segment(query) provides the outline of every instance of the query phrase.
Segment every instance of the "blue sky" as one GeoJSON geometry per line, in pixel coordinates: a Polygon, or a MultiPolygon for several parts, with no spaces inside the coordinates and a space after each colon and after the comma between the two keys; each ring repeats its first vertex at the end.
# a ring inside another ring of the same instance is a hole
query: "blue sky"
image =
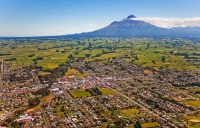
{"type": "MultiPolygon", "coordinates": [[[[170,18],[174,19],[179,18],[179,20],[197,17],[200,17],[200,0],[0,0],[0,36],[33,36],[56,35],[61,35],[65,34],[85,32],[95,30],[103,27],[109,24],[114,21],[118,21],[123,19],[132,14],[140,18],[147,18],[150,22],[152,17],[162,18],[170,18]]],[[[168,22],[168,20],[165,21],[168,22]]]]}

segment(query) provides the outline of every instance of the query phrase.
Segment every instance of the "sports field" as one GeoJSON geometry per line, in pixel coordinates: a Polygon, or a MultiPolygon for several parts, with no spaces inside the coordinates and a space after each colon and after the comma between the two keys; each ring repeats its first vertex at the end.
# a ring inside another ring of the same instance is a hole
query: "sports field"
{"type": "Polygon", "coordinates": [[[79,89],[81,90],[70,90],[70,94],[74,96],[76,98],[82,97],[91,96],[89,92],[88,92],[83,89],[79,89]]]}

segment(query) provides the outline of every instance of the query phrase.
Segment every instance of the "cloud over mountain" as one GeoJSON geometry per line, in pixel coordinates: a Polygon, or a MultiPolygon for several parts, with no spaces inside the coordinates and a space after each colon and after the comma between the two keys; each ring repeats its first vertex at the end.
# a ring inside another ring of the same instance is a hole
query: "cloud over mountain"
{"type": "Polygon", "coordinates": [[[163,18],[155,17],[149,18],[146,17],[142,18],[131,18],[131,20],[141,20],[157,26],[160,27],[166,28],[181,27],[200,27],[200,17],[188,18],[163,18]]]}
{"type": "Polygon", "coordinates": [[[150,38],[161,38],[165,37],[176,38],[187,38],[200,37],[200,17],[188,18],[161,18],[157,17],[149,18],[138,18],[133,15],[131,15],[119,21],[114,21],[105,27],[95,30],[94,28],[95,24],[88,24],[89,30],[87,30],[91,32],[86,32],[77,34],[73,34],[64,36],[65,37],[75,38],[86,37],[99,37],[130,38],[141,38],[145,37],[150,38]]]}
{"type": "Polygon", "coordinates": [[[92,27],[98,25],[96,24],[87,24],[88,27],[92,27]]]}

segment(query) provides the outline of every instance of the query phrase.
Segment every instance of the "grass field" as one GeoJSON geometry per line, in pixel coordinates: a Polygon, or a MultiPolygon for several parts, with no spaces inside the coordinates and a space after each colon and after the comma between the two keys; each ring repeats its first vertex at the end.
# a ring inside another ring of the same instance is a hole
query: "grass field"
{"type": "Polygon", "coordinates": [[[27,113],[35,111],[40,111],[39,105],[38,105],[34,107],[26,110],[27,113]]]}
{"type": "Polygon", "coordinates": [[[180,40],[169,40],[167,41],[163,39],[158,40],[148,39],[133,39],[127,43],[126,39],[120,39],[120,40],[112,38],[112,39],[97,38],[93,39],[89,38],[87,39],[79,39],[79,41],[71,39],[67,40],[20,40],[22,41],[14,40],[0,40],[0,50],[4,55],[0,55],[0,59],[8,60],[6,63],[13,63],[12,68],[18,68],[26,66],[34,63],[34,59],[38,57],[43,57],[43,59],[37,61],[37,66],[41,66],[45,69],[53,69],[57,67],[61,64],[69,60],[68,56],[71,54],[74,60],[81,57],[87,60],[103,59],[101,63],[107,63],[108,57],[111,61],[113,57],[120,57],[125,58],[128,62],[141,65],[145,67],[149,66],[156,68],[164,67],[173,68],[181,70],[192,70],[199,69],[198,65],[200,62],[193,62],[193,59],[200,59],[199,51],[200,47],[199,43],[194,43],[188,40],[182,40],[181,43],[176,43],[180,40]],[[161,61],[164,55],[165,61],[161,61]],[[86,57],[87,54],[90,54],[90,56],[86,57]],[[16,58],[13,60],[9,60],[8,59],[16,58]],[[154,60],[155,63],[151,62],[154,60]]]}
{"type": "Polygon", "coordinates": [[[200,99],[200,95],[195,94],[191,94],[191,97],[192,95],[195,99],[196,98],[200,99]]]}
{"type": "Polygon", "coordinates": [[[70,90],[70,94],[74,96],[75,98],[82,97],[91,96],[89,92],[88,92],[83,89],[79,89],[81,90],[70,90]]]}
{"type": "Polygon", "coordinates": [[[147,74],[151,73],[151,70],[144,70],[144,73],[147,74]]]}
{"type": "Polygon", "coordinates": [[[115,94],[115,92],[113,90],[104,88],[98,88],[100,92],[101,90],[102,94],[102,95],[106,95],[115,94]]]}
{"type": "Polygon", "coordinates": [[[57,113],[55,114],[58,116],[56,116],[59,120],[60,118],[66,116],[63,114],[65,113],[61,111],[62,105],[56,105],[54,109],[53,107],[53,111],[57,113]]]}
{"type": "Polygon", "coordinates": [[[53,99],[53,95],[51,94],[47,95],[49,96],[45,96],[41,98],[40,99],[41,102],[46,103],[52,99],[53,99]]]}
{"type": "Polygon", "coordinates": [[[200,120],[200,116],[183,116],[182,118],[187,121],[192,119],[196,119],[200,120]]]}
{"type": "Polygon", "coordinates": [[[65,76],[70,76],[81,77],[85,77],[87,75],[85,74],[81,74],[78,70],[74,69],[70,69],[72,68],[68,69],[68,70],[65,74],[65,76]]]}
{"type": "Polygon", "coordinates": [[[125,109],[123,110],[116,110],[115,109],[114,114],[117,118],[118,115],[122,115],[122,118],[126,118],[135,117],[140,117],[144,115],[142,113],[138,113],[140,112],[136,109],[125,109]]]}
{"type": "Polygon", "coordinates": [[[200,124],[195,124],[191,126],[187,126],[190,128],[200,128],[200,124]]]}
{"type": "Polygon", "coordinates": [[[150,123],[145,123],[141,124],[142,128],[159,128],[159,124],[156,122],[148,122],[150,123]]]}
{"type": "Polygon", "coordinates": [[[68,70],[65,74],[65,76],[76,75],[81,73],[75,69],[68,69],[68,70]]]}
{"type": "Polygon", "coordinates": [[[49,72],[41,72],[43,73],[39,73],[38,75],[43,76],[44,75],[48,75],[52,73],[49,72]]]}
{"type": "Polygon", "coordinates": [[[194,107],[200,107],[200,100],[185,100],[180,102],[194,107]]]}
{"type": "MultiPolygon", "coordinates": [[[[190,120],[195,120],[193,119],[197,120],[200,120],[200,117],[198,116],[183,116],[182,119],[184,119],[186,122],[190,120]]],[[[195,124],[194,124],[190,122],[189,121],[188,126],[190,128],[200,128],[200,124],[199,123],[195,124]]]]}
{"type": "Polygon", "coordinates": [[[107,117],[111,116],[111,111],[105,111],[101,113],[102,118],[103,117],[107,117]]]}

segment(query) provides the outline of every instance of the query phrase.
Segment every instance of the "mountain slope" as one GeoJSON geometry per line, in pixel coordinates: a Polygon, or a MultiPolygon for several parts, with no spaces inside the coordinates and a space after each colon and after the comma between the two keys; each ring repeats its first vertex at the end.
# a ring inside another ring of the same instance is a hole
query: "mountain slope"
{"type": "Polygon", "coordinates": [[[148,23],[147,23],[143,21],[132,20],[128,19],[125,19],[121,21],[117,21],[113,22],[109,25],[104,28],[101,29],[93,32],[91,33],[94,34],[97,36],[119,37],[135,37],[152,36],[153,36],[152,33],[153,30],[155,34],[158,33],[163,32],[161,31],[166,31],[166,29],[157,27],[148,23]]]}
{"type": "Polygon", "coordinates": [[[131,15],[126,18],[120,21],[115,21],[113,22],[109,25],[101,29],[91,32],[84,33],[78,34],[67,35],[66,37],[152,37],[150,38],[159,37],[189,37],[193,36],[196,37],[200,36],[200,27],[193,27],[177,28],[173,28],[169,29],[158,27],[154,25],[148,23],[144,21],[138,20],[132,20],[133,18],[137,18],[133,15],[131,15]]]}

